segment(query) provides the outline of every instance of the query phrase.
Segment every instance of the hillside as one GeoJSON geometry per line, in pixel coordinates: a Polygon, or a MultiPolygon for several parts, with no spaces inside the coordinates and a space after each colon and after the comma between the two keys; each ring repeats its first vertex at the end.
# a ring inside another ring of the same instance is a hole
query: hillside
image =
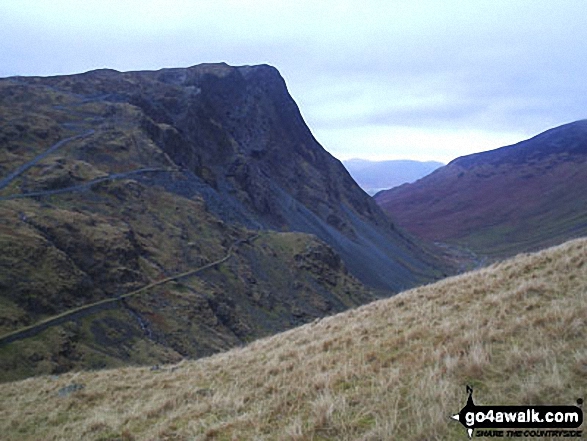
{"type": "Polygon", "coordinates": [[[363,440],[462,440],[467,438],[462,426],[448,417],[461,409],[466,401],[465,384],[474,387],[476,404],[544,404],[575,405],[587,390],[587,239],[579,239],[535,254],[519,256],[470,273],[457,276],[306,325],[209,358],[151,369],[129,368],[40,377],[2,385],[0,389],[0,430],[5,440],[154,439],[363,440]]]}
{"type": "Polygon", "coordinates": [[[359,185],[364,190],[369,194],[373,195],[380,191],[392,188],[407,183],[413,182],[429,174],[438,168],[445,165],[439,162],[431,161],[423,162],[411,160],[398,160],[372,161],[361,159],[351,159],[343,161],[343,164],[353,178],[359,185]]]}
{"type": "Polygon", "coordinates": [[[217,64],[148,72],[92,71],[84,74],[54,77],[15,77],[0,80],[0,333],[0,380],[85,368],[168,362],[208,355],[328,315],[439,277],[450,270],[430,251],[394,227],[375,203],[356,185],[340,163],[328,154],[311,135],[277,70],[268,66],[238,67],[217,64]]]}
{"type": "Polygon", "coordinates": [[[382,192],[375,197],[377,203],[403,228],[424,239],[460,245],[480,254],[495,257],[511,256],[518,252],[535,250],[587,234],[587,196],[583,190],[587,185],[587,119],[555,128],[520,143],[490,151],[458,158],[419,181],[382,192]]]}

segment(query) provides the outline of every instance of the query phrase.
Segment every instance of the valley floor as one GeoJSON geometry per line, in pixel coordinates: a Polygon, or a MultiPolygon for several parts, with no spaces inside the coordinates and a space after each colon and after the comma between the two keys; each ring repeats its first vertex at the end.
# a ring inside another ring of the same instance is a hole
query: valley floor
{"type": "Polygon", "coordinates": [[[1,385],[0,392],[0,433],[4,440],[240,440],[245,439],[268,440],[465,440],[467,435],[462,425],[449,418],[466,404],[466,385],[473,386],[476,404],[516,405],[527,404],[574,405],[587,394],[587,239],[580,239],[534,254],[524,255],[410,291],[255,342],[249,345],[204,359],[154,368],[128,368],[39,377],[1,385]]]}

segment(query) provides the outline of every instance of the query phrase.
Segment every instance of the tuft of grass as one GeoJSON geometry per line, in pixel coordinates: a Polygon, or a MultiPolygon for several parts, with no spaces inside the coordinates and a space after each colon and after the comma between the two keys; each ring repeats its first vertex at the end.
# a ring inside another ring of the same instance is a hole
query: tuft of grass
{"type": "Polygon", "coordinates": [[[0,391],[0,430],[6,440],[38,439],[53,440],[85,439],[186,440],[380,440],[384,439],[427,440],[465,440],[464,428],[448,417],[461,409],[466,400],[465,384],[474,386],[476,404],[575,404],[587,391],[587,239],[580,239],[532,255],[522,255],[504,262],[409,291],[257,341],[243,347],[195,361],[185,361],[157,369],[129,368],[65,374],[58,377],[40,377],[4,384],[0,391]],[[72,384],[82,384],[86,387],[60,398],[58,390],[72,384]]]}

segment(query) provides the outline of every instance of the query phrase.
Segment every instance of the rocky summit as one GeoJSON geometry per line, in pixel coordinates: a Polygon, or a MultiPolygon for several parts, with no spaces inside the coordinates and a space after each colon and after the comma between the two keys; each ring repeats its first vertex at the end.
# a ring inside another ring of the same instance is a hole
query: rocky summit
{"type": "Polygon", "coordinates": [[[339,162],[326,152],[312,136],[277,69],[269,66],[233,67],[223,64],[206,64],[188,68],[141,72],[93,71],[77,75],[50,77],[13,77],[0,80],[0,354],[2,380],[80,368],[156,363],[206,355],[370,301],[377,295],[388,294],[442,277],[448,269],[433,251],[396,228],[373,201],[357,186],[339,162]]]}

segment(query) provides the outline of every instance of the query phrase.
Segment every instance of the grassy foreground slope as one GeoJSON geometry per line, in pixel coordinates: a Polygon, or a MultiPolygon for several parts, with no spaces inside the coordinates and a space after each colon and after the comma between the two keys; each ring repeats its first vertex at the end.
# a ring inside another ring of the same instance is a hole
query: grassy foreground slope
{"type": "Polygon", "coordinates": [[[5,440],[28,439],[63,440],[215,439],[310,440],[467,439],[463,427],[448,416],[459,411],[466,402],[465,384],[474,386],[476,404],[572,404],[587,395],[587,239],[580,239],[534,254],[520,256],[471,273],[454,277],[291,330],[212,357],[151,370],[143,367],[66,374],[58,377],[40,377],[2,385],[0,389],[0,432],[5,440]]]}

